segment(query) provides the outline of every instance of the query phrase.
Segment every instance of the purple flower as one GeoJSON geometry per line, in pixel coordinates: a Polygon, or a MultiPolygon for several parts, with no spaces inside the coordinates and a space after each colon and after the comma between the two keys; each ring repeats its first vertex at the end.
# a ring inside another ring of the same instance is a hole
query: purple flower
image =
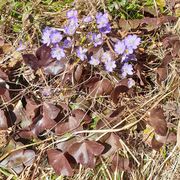
{"type": "Polygon", "coordinates": [[[52,47],[51,54],[52,58],[57,58],[55,59],[60,60],[64,57],[65,57],[65,55],[64,50],[60,47],[58,46],[60,45],[56,45],[53,49],[52,47]]]}
{"type": "Polygon", "coordinates": [[[88,23],[92,21],[92,17],[90,16],[86,16],[85,18],[84,16],[83,22],[88,23]]]}
{"type": "Polygon", "coordinates": [[[124,54],[122,57],[121,62],[126,63],[124,62],[135,61],[137,60],[134,54],[127,54],[129,55],[124,54]]]}
{"type": "Polygon", "coordinates": [[[95,33],[89,32],[88,31],[87,38],[89,41],[93,41],[93,34],[95,33]]]}
{"type": "Polygon", "coordinates": [[[23,44],[22,41],[20,41],[18,46],[16,50],[17,51],[22,51],[26,49],[26,45],[23,44]]]}
{"type": "Polygon", "coordinates": [[[124,50],[124,55],[128,55],[133,54],[133,49],[130,47],[126,47],[125,52],[124,50]]]}
{"type": "Polygon", "coordinates": [[[86,60],[87,56],[86,55],[87,49],[84,48],[84,49],[81,47],[79,47],[76,52],[78,58],[80,58],[83,62],[85,58],[86,60]]]}
{"type": "Polygon", "coordinates": [[[76,17],[77,19],[78,12],[75,10],[69,10],[66,15],[68,19],[69,17],[69,19],[72,18],[76,17]]]}
{"type": "Polygon", "coordinates": [[[76,31],[76,27],[74,26],[67,26],[63,29],[65,30],[65,34],[72,36],[75,32],[76,31]]]}
{"type": "Polygon", "coordinates": [[[91,60],[88,62],[92,65],[97,66],[99,63],[100,65],[100,63],[99,59],[95,58],[96,57],[91,56],[91,60]]]}
{"type": "Polygon", "coordinates": [[[107,25],[109,21],[108,19],[108,15],[109,14],[105,13],[104,14],[100,12],[101,13],[97,13],[96,16],[96,21],[98,29],[99,29],[106,26],[107,25]]]}
{"type": "Polygon", "coordinates": [[[115,67],[116,69],[116,65],[115,61],[109,60],[105,62],[105,68],[108,72],[112,72],[115,67]]]}
{"type": "Polygon", "coordinates": [[[141,40],[137,35],[128,35],[124,40],[125,44],[129,50],[129,48],[133,49],[137,49],[138,45],[140,44],[141,40]]]}
{"type": "Polygon", "coordinates": [[[112,61],[111,53],[109,51],[105,51],[107,52],[104,52],[101,58],[101,61],[105,63],[108,61],[112,61]]]}
{"type": "Polygon", "coordinates": [[[65,32],[65,34],[72,36],[75,32],[78,26],[78,19],[77,18],[73,18],[68,21],[68,25],[64,28],[65,32]]]}
{"type": "Polygon", "coordinates": [[[62,40],[63,36],[62,35],[59,31],[56,30],[54,31],[50,34],[51,43],[55,44],[58,43],[62,40]]]}
{"type": "Polygon", "coordinates": [[[70,48],[72,45],[72,41],[70,37],[68,37],[64,40],[63,44],[63,48],[70,48]]]}
{"type": "Polygon", "coordinates": [[[42,91],[43,96],[50,96],[51,94],[51,88],[49,87],[44,87],[42,91]]]}
{"type": "Polygon", "coordinates": [[[115,44],[114,48],[115,52],[119,55],[119,54],[123,54],[126,48],[125,43],[124,45],[124,41],[119,41],[115,44]]]}
{"type": "Polygon", "coordinates": [[[97,47],[97,46],[102,44],[103,42],[102,35],[100,34],[93,33],[92,36],[92,40],[95,47],[97,47]]]}
{"type": "Polygon", "coordinates": [[[51,41],[50,34],[51,36],[51,33],[55,30],[53,28],[47,27],[43,30],[42,37],[42,43],[47,45],[48,47],[50,45],[51,41]]]}
{"type": "Polygon", "coordinates": [[[79,26],[78,21],[78,19],[74,17],[74,18],[69,19],[68,23],[70,27],[71,26],[75,26],[77,28],[79,26]]]}
{"type": "Polygon", "coordinates": [[[106,26],[100,28],[99,30],[100,32],[105,34],[110,33],[111,29],[111,27],[109,23],[107,24],[106,25],[106,26]]]}
{"type": "Polygon", "coordinates": [[[130,88],[134,86],[135,85],[135,81],[131,78],[129,78],[128,81],[128,88],[130,88]]]}
{"type": "Polygon", "coordinates": [[[124,78],[128,75],[133,75],[133,68],[131,64],[125,63],[124,62],[124,66],[123,64],[121,71],[122,71],[122,77],[124,78]]]}

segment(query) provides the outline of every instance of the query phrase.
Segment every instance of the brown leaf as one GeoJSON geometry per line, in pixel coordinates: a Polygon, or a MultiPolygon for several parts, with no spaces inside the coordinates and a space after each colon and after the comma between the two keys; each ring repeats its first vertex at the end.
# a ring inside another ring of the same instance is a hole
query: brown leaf
{"type": "Polygon", "coordinates": [[[87,113],[80,109],[76,109],[72,111],[72,115],[77,119],[77,121],[83,122],[82,121],[86,124],[90,123],[92,120],[91,119],[87,113]]]}
{"type": "Polygon", "coordinates": [[[178,18],[177,17],[169,16],[161,16],[163,17],[154,18],[146,17],[141,19],[129,20],[120,19],[119,24],[119,25],[123,31],[128,31],[132,29],[137,29],[137,28],[141,29],[145,29],[149,31],[151,31],[155,29],[156,29],[162,25],[164,25],[164,23],[171,22],[176,22],[178,18]]]}
{"type": "Polygon", "coordinates": [[[168,73],[168,65],[171,60],[172,60],[172,56],[170,55],[166,55],[163,60],[161,64],[157,69],[156,71],[157,75],[157,80],[158,84],[161,84],[161,82],[167,79],[168,73]]]}
{"type": "Polygon", "coordinates": [[[121,106],[119,107],[114,111],[110,114],[109,118],[114,118],[120,115],[118,114],[121,114],[121,111],[122,113],[125,108],[125,106],[121,106]]]}
{"type": "Polygon", "coordinates": [[[118,154],[116,155],[115,155],[112,161],[112,166],[111,167],[113,171],[117,171],[115,170],[120,171],[130,171],[132,167],[130,166],[132,166],[129,159],[122,157],[121,158],[118,154]]]}
{"type": "Polygon", "coordinates": [[[36,70],[40,67],[38,65],[38,61],[37,57],[33,54],[23,54],[22,56],[25,63],[26,64],[32,68],[32,69],[36,70]]]}
{"type": "Polygon", "coordinates": [[[111,98],[114,103],[117,104],[119,100],[119,97],[120,93],[125,93],[129,90],[128,85],[128,79],[124,79],[120,81],[116,86],[111,93],[111,98]]]}
{"type": "Polygon", "coordinates": [[[56,106],[53,104],[46,102],[44,102],[43,105],[43,115],[45,116],[49,116],[50,119],[55,119],[58,115],[60,111],[60,109],[56,106]]]}
{"type": "Polygon", "coordinates": [[[166,136],[167,132],[167,122],[166,122],[163,110],[161,107],[157,107],[155,108],[154,108],[148,113],[149,115],[148,121],[151,126],[155,129],[155,133],[157,133],[157,134],[162,136],[166,136]]]}
{"type": "Polygon", "coordinates": [[[67,152],[72,156],[75,158],[76,162],[81,164],[87,167],[93,168],[95,165],[95,156],[99,156],[103,151],[104,150],[104,146],[94,141],[90,141],[86,140],[83,142],[75,143],[70,146],[67,152]]]}
{"type": "Polygon", "coordinates": [[[165,48],[172,47],[175,42],[178,41],[179,41],[179,39],[178,35],[173,35],[167,34],[166,37],[163,37],[162,42],[162,43],[164,47],[165,48]]]}
{"type": "Polygon", "coordinates": [[[33,54],[23,54],[22,56],[24,60],[24,62],[28,65],[33,69],[36,70],[41,67],[44,67],[51,63],[53,60],[51,58],[51,48],[45,45],[42,45],[42,46],[38,48],[36,52],[36,56],[33,54]]]}
{"type": "Polygon", "coordinates": [[[17,174],[18,172],[18,174],[22,172],[24,168],[24,166],[31,166],[33,164],[35,157],[35,152],[32,150],[20,150],[16,151],[12,153],[5,159],[0,163],[0,165],[5,167],[8,168],[13,169],[17,174]]]}
{"type": "Polygon", "coordinates": [[[56,146],[57,148],[58,149],[64,152],[66,152],[69,147],[76,142],[77,142],[77,139],[75,138],[71,138],[71,139],[66,140],[68,141],[64,141],[59,143],[58,142],[56,146]]]}
{"type": "Polygon", "coordinates": [[[107,158],[108,157],[109,157],[113,154],[119,149],[122,148],[121,144],[119,140],[120,140],[120,137],[117,135],[113,133],[111,133],[109,137],[105,142],[106,143],[110,145],[112,147],[108,150],[110,151],[107,151],[104,155],[103,153],[103,157],[107,158]]]}
{"type": "Polygon", "coordinates": [[[2,80],[7,80],[8,82],[8,75],[4,72],[3,71],[0,67],[0,78],[4,79],[2,80]]]}
{"type": "Polygon", "coordinates": [[[36,52],[36,56],[38,59],[38,63],[39,67],[46,66],[51,62],[51,48],[49,46],[43,45],[42,46],[38,48],[36,52]]]}
{"type": "Polygon", "coordinates": [[[142,65],[138,64],[136,64],[134,68],[136,72],[136,74],[140,81],[140,85],[143,86],[145,86],[146,82],[146,80],[143,74],[142,73],[142,65]]]}
{"type": "Polygon", "coordinates": [[[156,71],[157,75],[157,80],[158,84],[161,84],[162,81],[166,80],[168,75],[168,71],[166,67],[159,67],[159,69],[158,67],[156,71]]]}
{"type": "Polygon", "coordinates": [[[0,77],[0,95],[4,95],[7,90],[6,87],[6,82],[2,79],[0,77]]]}
{"type": "Polygon", "coordinates": [[[53,149],[48,149],[50,150],[47,150],[48,159],[49,163],[53,168],[54,169],[56,174],[59,175],[67,176],[71,176],[73,175],[73,171],[69,163],[64,154],[64,153],[61,152],[57,150],[53,149]]]}
{"type": "Polygon", "coordinates": [[[59,135],[66,133],[75,129],[79,127],[80,125],[80,121],[81,123],[80,119],[78,119],[72,116],[69,116],[69,118],[68,122],[60,123],[55,127],[55,132],[58,136],[59,135]]]}
{"type": "Polygon", "coordinates": [[[117,104],[119,100],[119,97],[120,93],[124,93],[128,91],[128,87],[123,85],[117,85],[114,89],[111,94],[111,98],[114,103],[117,104]]]}
{"type": "Polygon", "coordinates": [[[31,127],[33,127],[31,131],[32,131],[37,135],[38,135],[45,130],[49,130],[54,127],[55,127],[56,123],[52,118],[51,120],[48,116],[44,116],[39,120],[38,120],[36,124],[31,127]]]}
{"type": "Polygon", "coordinates": [[[96,76],[94,77],[93,77],[90,79],[85,83],[85,87],[91,88],[90,87],[94,86],[94,84],[98,82],[99,80],[100,82],[100,77],[96,76]]]}
{"type": "Polygon", "coordinates": [[[155,136],[154,135],[151,141],[151,144],[152,148],[156,150],[157,151],[161,150],[160,149],[163,145],[164,144],[156,140],[155,136]]]}
{"type": "Polygon", "coordinates": [[[132,29],[136,29],[141,25],[142,21],[143,20],[137,20],[139,19],[134,20],[130,20],[120,19],[119,21],[119,25],[122,29],[124,31],[128,31],[132,29]]]}
{"type": "Polygon", "coordinates": [[[66,61],[67,60],[63,59],[59,62],[60,61],[54,61],[49,64],[47,65],[49,66],[44,67],[44,70],[46,74],[54,75],[58,75],[57,74],[62,72],[65,68],[66,61]]]}
{"type": "Polygon", "coordinates": [[[19,123],[19,121],[22,128],[26,128],[32,124],[33,123],[33,119],[34,119],[38,111],[39,104],[38,106],[35,101],[31,99],[26,98],[26,104],[25,106],[21,100],[20,99],[14,108],[13,113],[15,114],[16,118],[16,123],[19,123]]]}
{"type": "Polygon", "coordinates": [[[0,109],[0,130],[4,130],[8,129],[7,119],[5,115],[3,110],[0,109]]]}
{"type": "Polygon", "coordinates": [[[31,139],[37,138],[37,135],[35,133],[37,132],[33,131],[33,130],[34,129],[30,130],[23,129],[21,130],[17,133],[21,138],[28,139],[33,140],[31,139]]]}
{"type": "Polygon", "coordinates": [[[178,56],[180,57],[180,40],[176,41],[175,42],[173,45],[172,55],[175,57],[178,56]]]}
{"type": "Polygon", "coordinates": [[[1,48],[4,44],[4,40],[1,36],[0,38],[0,46],[1,48]]]}
{"type": "Polygon", "coordinates": [[[83,73],[83,66],[82,65],[78,65],[76,68],[75,72],[74,73],[74,78],[76,82],[79,82],[82,77],[83,73]]]}
{"type": "Polygon", "coordinates": [[[172,132],[170,132],[167,136],[163,136],[156,134],[155,135],[155,139],[159,142],[164,144],[167,143],[175,143],[177,139],[176,134],[172,132]]]}
{"type": "Polygon", "coordinates": [[[92,97],[104,95],[109,95],[113,89],[113,86],[111,82],[109,82],[111,81],[107,79],[103,79],[99,81],[98,81],[92,85],[89,89],[89,92],[92,97]]]}
{"type": "Polygon", "coordinates": [[[26,104],[27,102],[25,109],[26,117],[30,118],[28,119],[33,119],[35,116],[39,106],[33,99],[27,98],[26,99],[26,104]]]}
{"type": "Polygon", "coordinates": [[[0,95],[5,95],[6,93],[8,97],[9,95],[9,90],[8,92],[9,88],[9,87],[6,83],[6,81],[10,80],[8,79],[8,75],[5,73],[0,69],[0,95]]]}

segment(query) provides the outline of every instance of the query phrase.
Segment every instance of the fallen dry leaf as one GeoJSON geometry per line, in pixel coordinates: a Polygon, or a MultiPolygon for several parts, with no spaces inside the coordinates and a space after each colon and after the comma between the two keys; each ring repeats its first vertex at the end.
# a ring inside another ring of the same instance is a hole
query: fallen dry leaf
{"type": "Polygon", "coordinates": [[[163,109],[161,107],[157,107],[155,108],[154,108],[150,111],[148,113],[149,115],[148,122],[150,125],[151,126],[154,128],[156,134],[157,133],[158,135],[165,136],[166,136],[167,132],[167,123],[165,118],[163,109]]]}
{"type": "Polygon", "coordinates": [[[32,69],[37,70],[39,68],[48,66],[52,61],[53,63],[53,59],[51,57],[51,48],[45,45],[42,45],[42,46],[38,48],[36,52],[36,56],[33,54],[24,54],[22,55],[24,62],[32,68],[32,69]]]}
{"type": "Polygon", "coordinates": [[[68,122],[58,123],[60,124],[56,125],[55,129],[55,133],[58,135],[62,135],[63,134],[71,131],[74,130],[80,126],[81,120],[82,119],[79,119],[75,118],[77,117],[69,116],[69,118],[68,122]]]}
{"type": "Polygon", "coordinates": [[[128,92],[129,88],[128,87],[128,79],[124,79],[120,81],[115,87],[112,91],[111,94],[111,98],[114,103],[117,104],[119,100],[119,97],[120,93],[124,93],[128,92]]]}
{"type": "Polygon", "coordinates": [[[154,150],[159,151],[160,149],[163,145],[164,144],[156,140],[155,136],[154,135],[151,141],[151,146],[154,150]]]}
{"type": "Polygon", "coordinates": [[[100,80],[96,82],[91,86],[89,88],[89,92],[92,97],[104,95],[108,95],[112,92],[113,88],[113,86],[111,82],[109,82],[111,81],[107,79],[104,79],[100,80]]]}
{"type": "Polygon", "coordinates": [[[113,158],[111,167],[113,171],[130,171],[132,167],[130,160],[128,158],[120,157],[119,154],[116,154],[113,158]]]}
{"type": "Polygon", "coordinates": [[[2,37],[0,37],[0,46],[1,48],[4,44],[4,38],[2,37]]]}
{"type": "Polygon", "coordinates": [[[156,29],[162,25],[164,25],[164,23],[171,22],[176,22],[178,18],[173,16],[161,16],[163,17],[154,18],[146,17],[141,19],[129,20],[120,19],[119,22],[119,27],[124,31],[130,31],[132,29],[144,29],[148,31],[152,31],[152,30],[156,29]]]}
{"type": "Polygon", "coordinates": [[[50,130],[51,128],[55,127],[56,123],[52,118],[51,120],[48,116],[44,116],[38,120],[36,124],[33,125],[31,131],[37,135],[38,135],[42,132],[46,130],[50,130]]]}
{"type": "Polygon", "coordinates": [[[47,150],[48,159],[49,163],[53,168],[54,169],[56,174],[59,175],[67,176],[71,176],[73,175],[73,171],[70,164],[65,156],[63,152],[53,149],[48,149],[50,150],[47,150]]]}
{"type": "Polygon", "coordinates": [[[155,139],[159,142],[164,144],[167,143],[175,143],[177,139],[176,134],[172,132],[170,132],[167,136],[163,136],[156,134],[155,135],[155,139]]]}
{"type": "Polygon", "coordinates": [[[140,81],[140,85],[143,86],[147,85],[146,84],[146,80],[143,74],[142,73],[142,65],[138,64],[136,64],[134,68],[137,76],[138,77],[140,81]]]}
{"type": "Polygon", "coordinates": [[[43,116],[48,116],[49,118],[54,120],[56,118],[60,112],[60,108],[59,108],[53,104],[52,103],[44,102],[43,105],[43,116]]]}
{"type": "Polygon", "coordinates": [[[78,65],[75,70],[74,74],[74,78],[76,82],[79,82],[81,80],[83,73],[83,66],[82,65],[78,65]]]}
{"type": "Polygon", "coordinates": [[[72,111],[72,115],[79,121],[82,122],[82,121],[86,124],[90,123],[92,121],[90,117],[87,113],[80,109],[76,109],[72,111]]]}
{"type": "Polygon", "coordinates": [[[60,151],[66,152],[69,147],[76,142],[77,142],[77,139],[76,138],[73,138],[69,139],[66,141],[61,142],[56,144],[57,149],[62,150],[60,151]]]}
{"type": "Polygon", "coordinates": [[[7,119],[5,115],[3,110],[0,109],[0,130],[4,130],[8,129],[7,119]]]}
{"type": "Polygon", "coordinates": [[[102,156],[106,158],[111,156],[112,155],[118,150],[121,148],[122,148],[122,146],[119,140],[120,140],[120,137],[117,135],[113,133],[111,133],[107,140],[104,142],[110,145],[111,147],[106,153],[102,155],[102,156]]]}
{"type": "Polygon", "coordinates": [[[104,150],[104,146],[94,141],[90,141],[86,140],[83,142],[78,142],[71,145],[67,151],[69,154],[75,158],[76,162],[81,164],[87,167],[93,168],[95,165],[95,156],[99,156],[103,151],[104,150]]]}
{"type": "Polygon", "coordinates": [[[156,70],[157,76],[157,80],[158,84],[159,84],[163,83],[161,82],[167,79],[168,75],[168,65],[171,60],[172,60],[172,56],[170,55],[166,55],[163,59],[162,63],[161,64],[156,70]]]}
{"type": "Polygon", "coordinates": [[[35,159],[35,152],[32,150],[20,150],[16,151],[12,153],[5,159],[1,162],[0,163],[1,166],[14,170],[15,172],[19,174],[20,173],[24,170],[24,166],[31,166],[33,163],[35,159]]]}

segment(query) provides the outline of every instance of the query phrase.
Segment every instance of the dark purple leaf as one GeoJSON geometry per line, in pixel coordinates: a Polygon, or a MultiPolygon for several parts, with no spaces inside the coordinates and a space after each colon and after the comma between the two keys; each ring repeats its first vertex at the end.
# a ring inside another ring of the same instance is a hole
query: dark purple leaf
{"type": "Polygon", "coordinates": [[[0,109],[0,130],[4,130],[8,129],[7,119],[5,115],[3,110],[0,109]]]}
{"type": "Polygon", "coordinates": [[[36,56],[38,59],[38,63],[39,67],[46,66],[52,61],[51,56],[51,48],[49,46],[43,45],[42,46],[38,48],[36,52],[36,56]]]}
{"type": "Polygon", "coordinates": [[[49,163],[53,168],[54,169],[56,174],[59,175],[67,176],[71,176],[73,175],[73,171],[69,163],[64,154],[64,153],[61,152],[57,150],[53,149],[48,149],[50,150],[47,150],[48,159],[49,163]]]}
{"type": "Polygon", "coordinates": [[[68,150],[68,153],[75,158],[76,162],[81,164],[87,167],[93,168],[95,165],[95,156],[99,156],[103,151],[104,150],[104,146],[94,141],[90,141],[86,140],[83,142],[78,143],[78,142],[71,145],[68,150]]]}
{"type": "Polygon", "coordinates": [[[36,70],[39,68],[38,62],[38,58],[33,54],[24,54],[22,55],[25,63],[33,69],[36,70]]]}

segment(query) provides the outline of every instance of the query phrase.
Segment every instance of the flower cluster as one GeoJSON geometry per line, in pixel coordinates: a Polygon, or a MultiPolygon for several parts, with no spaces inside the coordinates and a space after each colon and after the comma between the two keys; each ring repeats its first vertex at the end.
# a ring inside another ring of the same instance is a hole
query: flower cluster
{"type": "MultiPolygon", "coordinates": [[[[120,71],[122,78],[133,75],[133,67],[130,60],[136,60],[135,55],[133,54],[140,44],[141,40],[137,35],[129,35],[121,40],[117,40],[113,47],[114,53],[110,47],[109,50],[104,51],[99,55],[92,54],[90,57],[87,55],[88,51],[88,46],[89,48],[93,44],[94,47],[98,49],[102,49],[101,45],[103,45],[107,42],[103,40],[107,37],[107,33],[110,33],[111,29],[107,13],[98,12],[94,18],[92,15],[81,18],[83,19],[78,21],[78,12],[75,10],[71,10],[66,13],[67,19],[67,23],[61,32],[55,28],[47,27],[43,30],[42,37],[42,43],[47,45],[51,47],[51,56],[59,62],[66,57],[66,53],[68,48],[72,48],[71,54],[76,56],[78,58],[82,61],[88,60],[89,64],[95,66],[103,64],[107,72],[112,72],[119,67],[117,62],[121,58],[120,66],[121,70],[120,71]],[[73,48],[75,44],[74,37],[73,37],[76,33],[77,28],[81,29],[81,23],[84,23],[84,25],[88,26],[90,22],[95,23],[97,28],[94,32],[88,32],[86,37],[90,40],[91,44],[82,45],[81,43],[76,43],[81,46],[73,48]]],[[[134,80],[129,77],[128,86],[131,87],[134,85],[134,80]]]]}
{"type": "Polygon", "coordinates": [[[66,35],[70,35],[70,36],[74,35],[75,32],[78,27],[78,20],[77,16],[78,14],[76,10],[71,10],[67,12],[68,24],[65,28],[64,27],[65,33],[66,35]]]}
{"type": "Polygon", "coordinates": [[[137,35],[128,35],[128,36],[124,38],[124,39],[120,41],[121,40],[118,40],[114,47],[114,51],[119,55],[122,55],[122,63],[124,63],[121,70],[122,74],[123,79],[124,78],[128,75],[133,75],[133,69],[132,65],[128,63],[129,59],[135,60],[133,59],[135,59],[133,55],[134,49],[135,51],[140,44],[141,40],[137,35]]]}
{"type": "Polygon", "coordinates": [[[107,34],[108,33],[111,31],[111,27],[109,23],[108,16],[108,15],[109,14],[105,13],[104,14],[100,12],[96,14],[96,20],[97,26],[100,32],[103,33],[107,34]]]}
{"type": "Polygon", "coordinates": [[[115,44],[114,48],[115,52],[119,55],[123,55],[125,56],[131,54],[133,54],[134,50],[137,49],[137,48],[139,45],[141,41],[142,40],[138,37],[136,36],[138,35],[129,35],[126,37],[121,41],[120,40],[115,44]]]}

